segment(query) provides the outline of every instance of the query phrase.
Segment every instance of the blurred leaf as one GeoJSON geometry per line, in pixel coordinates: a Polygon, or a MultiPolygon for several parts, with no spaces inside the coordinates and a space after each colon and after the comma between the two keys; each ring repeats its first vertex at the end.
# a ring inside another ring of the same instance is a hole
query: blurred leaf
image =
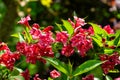
{"type": "MultiPolygon", "coordinates": [[[[93,70],[91,70],[89,74],[93,74],[95,78],[97,78],[97,80],[103,80],[103,71],[102,68],[99,66],[95,68],[93,70]]],[[[95,80],[96,80],[96,79],[95,80]]]]}
{"type": "Polygon", "coordinates": [[[9,80],[25,80],[23,76],[19,75],[17,76],[11,76],[9,80]]]}
{"type": "Polygon", "coordinates": [[[13,34],[10,36],[18,38],[20,42],[24,42],[24,40],[23,36],[19,33],[14,33],[16,34],[13,34]]]}
{"type": "Polygon", "coordinates": [[[93,36],[92,38],[95,43],[100,47],[103,47],[103,44],[101,40],[96,38],[96,36],[93,36]]]}
{"type": "Polygon", "coordinates": [[[98,60],[89,60],[85,62],[77,67],[73,73],[73,76],[77,76],[87,72],[94,69],[103,63],[104,62],[102,62],[98,60]]]}
{"type": "Polygon", "coordinates": [[[19,73],[19,70],[16,69],[18,68],[14,68],[12,72],[11,71],[11,76],[15,76],[19,75],[20,71],[19,73]]]}
{"type": "Polygon", "coordinates": [[[52,65],[57,69],[67,75],[69,75],[69,73],[66,68],[66,64],[62,63],[62,62],[55,58],[43,58],[46,60],[49,62],[50,62],[51,66],[52,65]]]}
{"type": "Polygon", "coordinates": [[[112,49],[108,48],[104,48],[104,53],[107,54],[111,54],[115,51],[112,49]]]}
{"type": "Polygon", "coordinates": [[[71,24],[66,20],[62,20],[63,24],[63,25],[66,29],[70,35],[72,35],[74,30],[71,24]]]}
{"type": "Polygon", "coordinates": [[[105,76],[106,80],[114,80],[109,76],[107,75],[105,76]]]}
{"type": "Polygon", "coordinates": [[[114,45],[118,46],[118,44],[120,40],[120,33],[119,36],[116,36],[114,41],[114,45]]]}
{"type": "Polygon", "coordinates": [[[61,32],[62,30],[63,32],[62,25],[61,24],[55,23],[61,32]]]}

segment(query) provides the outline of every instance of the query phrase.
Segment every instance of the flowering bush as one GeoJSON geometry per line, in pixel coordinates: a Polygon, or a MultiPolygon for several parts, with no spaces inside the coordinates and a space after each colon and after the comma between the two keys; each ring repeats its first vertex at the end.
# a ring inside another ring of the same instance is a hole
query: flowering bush
{"type": "Polygon", "coordinates": [[[34,23],[31,28],[31,26],[28,21],[31,20],[30,16],[25,17],[27,18],[22,18],[18,23],[23,25],[25,30],[21,33],[14,34],[11,36],[17,37],[19,40],[16,46],[16,51],[14,52],[10,51],[6,43],[2,42],[0,42],[0,71],[1,69],[0,75],[0,79],[3,80],[31,80],[29,79],[36,80],[41,80],[44,78],[41,78],[39,73],[36,73],[33,77],[30,75],[30,71],[27,69],[24,71],[15,65],[16,61],[20,60],[21,56],[25,56],[26,60],[25,62],[26,62],[30,64],[36,64],[37,60],[38,61],[45,64],[44,65],[47,63],[51,64],[54,68],[54,70],[50,70],[49,74],[50,75],[46,77],[46,79],[51,80],[103,80],[117,80],[120,76],[120,75],[112,76],[110,75],[111,73],[118,74],[120,69],[116,66],[120,66],[120,59],[119,55],[120,51],[119,46],[120,48],[120,42],[119,37],[120,39],[120,34],[119,30],[115,32],[113,31],[115,30],[111,29],[109,25],[108,25],[103,28],[96,24],[92,23],[86,23],[84,19],[74,16],[74,22],[70,19],[66,20],[62,20],[63,24],[56,24],[59,30],[51,31],[55,29],[54,28],[53,26],[49,26],[43,29],[36,23],[34,23]],[[88,29],[83,28],[88,24],[91,25],[88,29]]]}

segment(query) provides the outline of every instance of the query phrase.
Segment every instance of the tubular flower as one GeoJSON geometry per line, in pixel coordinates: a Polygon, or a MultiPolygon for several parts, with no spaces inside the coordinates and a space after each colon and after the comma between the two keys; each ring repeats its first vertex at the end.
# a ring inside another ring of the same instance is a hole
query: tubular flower
{"type": "Polygon", "coordinates": [[[111,25],[106,25],[106,27],[105,25],[103,29],[109,34],[114,34],[114,30],[109,26],[111,25]]]}
{"type": "Polygon", "coordinates": [[[84,79],[83,77],[82,80],[94,80],[94,75],[90,74],[91,75],[87,75],[84,79]]]}
{"type": "Polygon", "coordinates": [[[50,77],[54,79],[60,77],[60,73],[58,71],[54,70],[50,72],[50,77]]]}
{"type": "Polygon", "coordinates": [[[24,77],[25,80],[30,80],[30,76],[29,71],[27,68],[25,71],[20,74],[24,77]]]}
{"type": "Polygon", "coordinates": [[[71,43],[72,47],[77,47],[78,51],[83,58],[85,56],[87,51],[91,48],[92,48],[92,39],[91,38],[87,38],[87,36],[86,35],[82,33],[79,33],[75,35],[71,38],[71,43]]]}
{"type": "Polygon", "coordinates": [[[68,34],[66,31],[61,31],[63,32],[57,32],[56,37],[56,41],[59,42],[64,43],[62,44],[66,45],[69,35],[68,34]]]}
{"type": "Polygon", "coordinates": [[[28,21],[31,20],[30,15],[26,16],[28,17],[21,18],[20,22],[19,20],[18,23],[23,25],[29,27],[29,25],[28,21]]]}
{"type": "Polygon", "coordinates": [[[68,20],[71,24],[73,26],[75,34],[82,26],[84,26],[86,24],[84,19],[80,18],[79,18],[76,16],[74,16],[75,23],[69,19],[68,20]]]}
{"type": "Polygon", "coordinates": [[[115,65],[117,65],[120,64],[120,60],[119,60],[119,54],[116,52],[113,53],[113,55],[110,56],[106,54],[102,54],[102,55],[100,55],[100,59],[101,61],[106,61],[105,63],[102,64],[102,68],[105,74],[107,74],[109,72],[109,70],[113,70],[115,65]],[[107,61],[106,60],[107,60],[107,61]]]}
{"type": "Polygon", "coordinates": [[[65,55],[67,57],[71,56],[73,54],[74,50],[74,48],[70,45],[72,44],[70,44],[63,46],[62,51],[62,53],[61,51],[62,55],[65,55]]]}
{"type": "Polygon", "coordinates": [[[40,26],[38,24],[34,23],[32,29],[30,30],[30,34],[31,34],[33,39],[39,39],[39,37],[41,33],[41,31],[39,29],[40,26]]]}
{"type": "Polygon", "coordinates": [[[35,74],[34,78],[32,79],[35,80],[42,80],[39,78],[39,74],[35,74]]]}
{"type": "Polygon", "coordinates": [[[12,70],[14,65],[15,61],[19,59],[20,56],[18,52],[12,53],[8,47],[7,44],[6,44],[2,42],[1,44],[0,42],[0,51],[3,51],[1,50],[6,51],[4,53],[0,55],[0,64],[4,64],[8,69],[12,70]]]}

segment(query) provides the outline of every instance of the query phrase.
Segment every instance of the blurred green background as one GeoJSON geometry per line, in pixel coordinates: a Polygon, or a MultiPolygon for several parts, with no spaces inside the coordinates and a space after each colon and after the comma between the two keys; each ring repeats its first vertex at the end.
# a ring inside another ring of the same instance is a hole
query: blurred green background
{"type": "Polygon", "coordinates": [[[42,26],[55,25],[55,22],[58,23],[62,20],[60,19],[66,19],[71,18],[73,17],[73,13],[74,11],[77,13],[78,17],[84,18],[87,17],[86,20],[87,21],[89,21],[97,23],[102,25],[111,24],[109,20],[112,18],[118,18],[120,17],[119,12],[119,10],[116,10],[110,11],[111,4],[110,6],[110,1],[113,1],[111,0],[79,0],[0,0],[0,41],[3,41],[9,43],[9,45],[14,44],[15,40],[13,39],[11,39],[10,35],[14,33],[22,31],[22,27],[16,23],[18,22],[16,21],[20,20],[20,17],[23,17],[28,15],[29,14],[31,15],[32,21],[30,21],[31,26],[34,23],[39,23],[41,27],[42,26]],[[11,42],[12,41],[14,42],[11,42]]]}

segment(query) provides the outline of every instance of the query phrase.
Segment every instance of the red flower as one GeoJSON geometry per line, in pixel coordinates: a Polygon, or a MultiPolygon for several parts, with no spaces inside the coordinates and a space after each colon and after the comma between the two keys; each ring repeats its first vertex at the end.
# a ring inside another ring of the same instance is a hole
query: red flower
{"type": "Polygon", "coordinates": [[[28,48],[28,44],[24,42],[18,42],[16,46],[17,51],[18,51],[23,54],[26,54],[28,48]]]}
{"type": "Polygon", "coordinates": [[[60,77],[60,73],[58,71],[54,70],[50,72],[50,77],[54,79],[60,77]]]}
{"type": "Polygon", "coordinates": [[[90,74],[91,75],[87,75],[84,79],[83,77],[82,80],[94,80],[94,75],[90,74]]]}
{"type": "Polygon", "coordinates": [[[35,80],[42,80],[39,78],[39,74],[35,74],[34,78],[32,79],[35,80]]]}
{"type": "Polygon", "coordinates": [[[74,48],[70,45],[72,44],[70,44],[63,46],[62,51],[62,53],[61,51],[62,55],[65,55],[67,57],[71,56],[73,54],[74,50],[74,48]]]}
{"type": "Polygon", "coordinates": [[[111,25],[106,25],[103,29],[109,34],[114,34],[114,30],[109,26],[111,25]]]}
{"type": "Polygon", "coordinates": [[[24,77],[25,80],[30,80],[30,76],[29,71],[27,68],[25,71],[20,74],[24,77]]]}
{"type": "Polygon", "coordinates": [[[56,41],[59,42],[64,43],[62,44],[66,45],[68,38],[69,35],[68,34],[66,31],[61,31],[63,32],[57,32],[56,37],[56,41]]]}
{"type": "Polygon", "coordinates": [[[29,25],[28,21],[31,20],[30,16],[29,15],[26,17],[20,19],[22,20],[18,21],[18,23],[23,25],[29,27],[29,25]]]}
{"type": "Polygon", "coordinates": [[[45,32],[48,32],[52,30],[53,28],[53,26],[49,26],[45,28],[41,31],[45,32]]]}
{"type": "Polygon", "coordinates": [[[78,34],[74,35],[71,39],[71,43],[72,47],[77,47],[78,51],[83,58],[85,56],[87,51],[91,48],[92,48],[92,39],[88,37],[85,33],[81,33],[79,32],[78,34]]]}
{"type": "Polygon", "coordinates": [[[19,59],[20,55],[18,52],[16,52],[12,53],[8,47],[7,44],[6,44],[2,42],[1,44],[0,42],[0,52],[2,50],[6,51],[4,53],[0,55],[0,64],[4,64],[8,69],[12,70],[14,66],[15,61],[19,59]]]}
{"type": "Polygon", "coordinates": [[[105,74],[107,74],[109,72],[109,70],[113,70],[115,65],[117,65],[120,64],[120,60],[119,60],[119,54],[115,52],[115,53],[113,53],[110,57],[109,55],[105,54],[100,55],[100,59],[101,59],[101,61],[106,61],[105,63],[102,64],[102,68],[105,74]],[[107,61],[106,60],[107,60],[107,61]]]}
{"type": "Polygon", "coordinates": [[[39,25],[35,23],[34,25],[33,23],[33,26],[31,30],[30,29],[30,34],[31,34],[33,39],[39,39],[40,34],[41,36],[41,31],[39,29],[40,26],[39,25]]]}
{"type": "Polygon", "coordinates": [[[84,19],[80,18],[79,18],[76,16],[74,16],[75,23],[69,19],[68,20],[71,24],[73,26],[75,34],[82,26],[84,26],[86,24],[84,19]]]}

